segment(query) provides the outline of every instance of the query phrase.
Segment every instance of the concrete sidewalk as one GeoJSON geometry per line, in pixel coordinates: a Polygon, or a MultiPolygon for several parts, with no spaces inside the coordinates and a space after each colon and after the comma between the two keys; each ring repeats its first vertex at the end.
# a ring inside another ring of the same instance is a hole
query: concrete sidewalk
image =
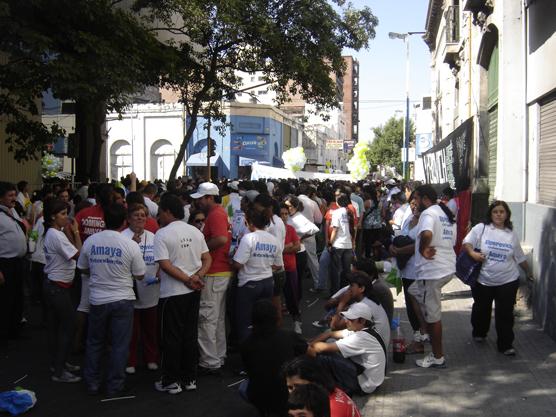
{"type": "MultiPolygon", "coordinates": [[[[497,352],[494,319],[486,343],[478,344],[472,340],[470,318],[472,298],[468,287],[455,279],[443,289],[443,303],[444,349],[448,367],[444,369],[423,369],[416,366],[414,361],[422,355],[407,355],[405,364],[397,364],[390,360],[388,376],[382,387],[371,396],[355,398],[364,416],[381,417],[491,416],[495,417],[528,416],[556,416],[556,343],[551,339],[531,320],[530,311],[523,307],[518,308],[515,328],[516,338],[514,346],[518,354],[514,357],[507,357],[497,352]]],[[[405,337],[410,340],[412,333],[405,312],[403,293],[396,297],[396,314],[400,314],[405,337]]],[[[430,345],[426,345],[426,352],[430,352],[430,345]]]]}

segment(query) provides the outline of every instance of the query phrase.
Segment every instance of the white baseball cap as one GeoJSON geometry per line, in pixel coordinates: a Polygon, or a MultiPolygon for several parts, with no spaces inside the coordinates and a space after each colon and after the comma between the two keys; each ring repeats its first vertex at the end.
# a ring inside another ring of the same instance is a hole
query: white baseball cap
{"type": "Polygon", "coordinates": [[[373,321],[373,317],[371,308],[363,302],[359,302],[351,305],[347,311],[340,313],[343,317],[350,320],[354,320],[359,318],[363,318],[368,321],[373,321]]]}
{"type": "Polygon", "coordinates": [[[237,191],[238,189],[239,191],[239,181],[233,181],[228,183],[229,188],[237,191]]]}
{"type": "Polygon", "coordinates": [[[196,193],[191,194],[191,198],[194,199],[198,199],[207,195],[219,196],[219,190],[216,184],[214,184],[209,182],[205,182],[200,184],[196,192],[196,193]]]}

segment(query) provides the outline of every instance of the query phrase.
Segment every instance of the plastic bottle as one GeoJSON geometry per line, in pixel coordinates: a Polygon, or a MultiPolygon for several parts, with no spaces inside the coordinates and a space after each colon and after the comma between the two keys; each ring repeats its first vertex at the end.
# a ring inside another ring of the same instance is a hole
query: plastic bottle
{"type": "Polygon", "coordinates": [[[398,317],[392,321],[395,328],[395,335],[392,341],[393,345],[393,361],[396,363],[405,363],[405,358],[406,346],[405,339],[401,330],[399,317],[398,317]]]}

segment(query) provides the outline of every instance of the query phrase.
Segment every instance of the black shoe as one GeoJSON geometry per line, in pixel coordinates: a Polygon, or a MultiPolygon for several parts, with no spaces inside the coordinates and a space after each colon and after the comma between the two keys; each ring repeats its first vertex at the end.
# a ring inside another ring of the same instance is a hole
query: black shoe
{"type": "Polygon", "coordinates": [[[199,365],[197,371],[198,376],[220,376],[222,373],[221,367],[217,368],[209,368],[202,366],[199,365]]]}
{"type": "Polygon", "coordinates": [[[106,398],[116,398],[129,396],[133,395],[133,393],[128,386],[124,385],[121,389],[114,391],[107,391],[106,396],[106,398]]]}

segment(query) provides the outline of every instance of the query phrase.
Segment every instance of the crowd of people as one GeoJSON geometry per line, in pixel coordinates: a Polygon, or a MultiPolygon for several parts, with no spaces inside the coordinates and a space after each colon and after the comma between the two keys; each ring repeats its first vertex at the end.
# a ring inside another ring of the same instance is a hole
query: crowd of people
{"type": "MultiPolygon", "coordinates": [[[[197,389],[198,376],[220,374],[232,346],[240,351],[246,379],[238,391],[264,415],[360,416],[350,395],[372,393],[384,382],[394,310],[391,290],[379,275],[391,263],[401,271],[408,318],[415,334],[405,353],[424,354],[415,364],[426,369],[446,367],[442,341],[441,290],[455,274],[458,206],[454,191],[448,188],[439,197],[433,186],[393,180],[349,182],[333,181],[278,180],[205,182],[183,177],[172,183],[139,181],[133,174],[112,183],[83,183],[75,190],[66,182],[45,186],[31,193],[28,184],[0,182],[0,345],[6,347],[9,339],[16,338],[25,321],[29,302],[40,304],[47,331],[52,381],[70,383],[83,380],[90,394],[122,395],[127,374],[135,374],[142,358],[145,368],[160,375],[153,385],[157,391],[174,394],[197,389]],[[311,341],[303,337],[303,296],[310,292],[328,298],[322,319],[310,324],[324,331],[311,341]],[[83,369],[67,360],[74,349],[84,351],[83,369]],[[284,314],[291,316],[291,328],[285,324],[284,314]],[[108,365],[101,360],[108,351],[108,365]],[[432,351],[424,356],[429,341],[432,351]]],[[[477,285],[473,287],[472,335],[477,344],[486,340],[494,300],[498,350],[505,355],[514,355],[513,315],[520,265],[529,275],[528,266],[511,223],[511,211],[506,203],[496,200],[490,205],[484,222],[474,226],[463,240],[463,250],[482,266],[477,285]]]]}

